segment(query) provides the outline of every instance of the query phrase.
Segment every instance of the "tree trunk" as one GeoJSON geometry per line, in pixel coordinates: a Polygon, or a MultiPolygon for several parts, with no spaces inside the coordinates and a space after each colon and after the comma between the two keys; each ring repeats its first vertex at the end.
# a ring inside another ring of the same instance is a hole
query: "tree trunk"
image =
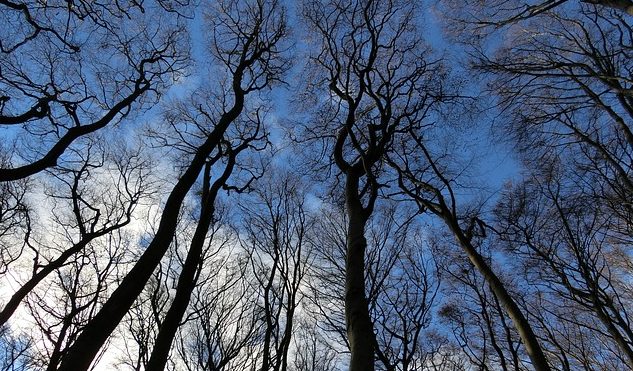
{"type": "Polygon", "coordinates": [[[205,241],[213,215],[213,205],[205,205],[192,240],[188,253],[179,278],[175,295],[171,305],[161,325],[149,360],[146,367],[147,370],[151,370],[160,371],[164,370],[172,344],[181,321],[186,311],[190,301],[191,295],[197,283],[196,274],[202,260],[202,253],[205,241]]]}
{"type": "Polygon", "coordinates": [[[375,336],[368,308],[368,301],[365,295],[365,252],[368,245],[364,235],[367,218],[366,211],[362,209],[358,193],[358,178],[348,175],[346,186],[346,207],[349,221],[347,234],[346,249],[345,307],[347,333],[351,352],[350,371],[374,371],[375,336]]]}
{"type": "Polygon", "coordinates": [[[197,283],[197,273],[201,267],[203,250],[207,234],[212,223],[215,210],[215,201],[219,191],[229,178],[234,168],[236,154],[232,153],[228,158],[227,164],[220,177],[209,187],[211,163],[207,163],[204,173],[204,189],[202,198],[200,216],[196,229],[194,233],[186,259],[179,277],[175,296],[169,309],[159,329],[153,349],[146,367],[147,370],[164,370],[174,338],[189,304],[192,293],[197,283]]]}
{"type": "Polygon", "coordinates": [[[462,230],[457,221],[452,217],[442,216],[471,262],[480,272],[514,324],[536,371],[549,371],[551,370],[539,342],[532,329],[529,323],[516,303],[506,289],[503,283],[497,276],[465,235],[462,230]]]}

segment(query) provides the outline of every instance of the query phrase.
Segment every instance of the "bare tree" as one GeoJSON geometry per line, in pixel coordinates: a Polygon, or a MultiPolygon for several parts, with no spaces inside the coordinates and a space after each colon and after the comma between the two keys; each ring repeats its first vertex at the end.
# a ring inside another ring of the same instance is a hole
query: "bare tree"
{"type": "Polygon", "coordinates": [[[0,369],[86,370],[101,366],[114,348],[116,366],[139,370],[325,370],[349,367],[351,371],[616,369],[633,368],[632,294],[633,192],[632,3],[628,0],[447,1],[452,32],[466,46],[473,73],[488,85],[482,100],[495,118],[491,127],[513,143],[525,170],[523,178],[484,201],[472,177],[478,158],[461,160],[465,142],[452,138],[460,120],[470,124],[477,98],[461,99],[480,87],[452,78],[453,49],[439,56],[425,43],[425,8],[407,0],[325,0],[301,2],[289,18],[282,0],[223,0],[199,4],[188,0],[44,1],[0,0],[0,93],[0,215],[0,273],[3,301],[0,310],[0,369]],[[284,142],[274,118],[289,94],[299,108],[292,131],[295,152],[267,152],[273,143],[284,142]],[[299,24],[297,58],[307,58],[295,81],[281,81],[289,67],[290,21],[299,24]],[[305,189],[298,173],[306,169],[319,186],[305,189]],[[190,59],[187,32],[196,30],[190,59]],[[203,21],[188,18],[204,5],[203,21]],[[293,84],[289,90],[270,90],[278,84],[293,84]],[[150,151],[161,154],[160,161],[148,160],[150,151]],[[126,144],[113,144],[122,135],[126,144]]]}
{"type": "Polygon", "coordinates": [[[184,29],[178,20],[157,3],[121,2],[114,4],[95,4],[85,1],[67,3],[56,1],[41,2],[37,1],[22,2],[2,1],[0,5],[0,16],[6,25],[0,37],[0,128],[7,130],[8,138],[17,136],[11,161],[3,163],[0,169],[0,181],[4,182],[25,178],[61,163],[65,153],[77,139],[122,121],[128,116],[133,116],[165,90],[182,73],[188,52],[179,46],[186,43],[184,29]]]}
{"type": "Polygon", "coordinates": [[[421,133],[410,131],[410,140],[401,142],[404,146],[390,156],[389,162],[397,171],[399,175],[398,183],[403,192],[417,203],[421,211],[427,211],[439,217],[445,224],[474,267],[480,272],[495,295],[511,319],[520,336],[534,366],[538,370],[550,370],[549,366],[542,348],[526,316],[512,296],[506,285],[481,253],[479,248],[482,240],[486,235],[486,224],[480,217],[481,206],[477,205],[471,209],[464,207],[461,211],[458,206],[458,198],[454,189],[454,184],[458,186],[450,171],[435,159],[422,137],[421,133]]]}
{"type": "MultiPolygon", "coordinates": [[[[367,258],[367,280],[370,315],[375,328],[377,368],[383,370],[420,370],[430,366],[430,358],[438,345],[430,328],[440,281],[430,250],[424,247],[421,236],[415,232],[418,225],[398,212],[395,202],[388,207],[379,207],[368,222],[366,229],[368,243],[367,258]]],[[[324,220],[318,224],[316,231],[319,237],[319,243],[315,245],[315,258],[308,277],[308,303],[305,308],[310,314],[310,321],[314,321],[317,331],[311,336],[312,342],[318,342],[321,348],[317,351],[334,356],[338,352],[349,351],[345,329],[345,320],[343,311],[339,309],[344,303],[344,283],[340,278],[344,271],[343,259],[345,251],[346,219],[340,214],[323,210],[324,220]]]]}
{"type": "Polygon", "coordinates": [[[631,11],[628,2],[543,2],[541,10],[505,0],[487,8],[484,17],[495,37],[502,33],[507,40],[490,54],[477,47],[475,64],[480,71],[490,73],[490,86],[500,105],[504,133],[509,133],[528,169],[528,179],[499,206],[504,210],[500,222],[513,253],[524,257],[530,280],[535,280],[536,294],[544,296],[544,300],[531,300],[534,310],[562,321],[546,327],[545,323],[537,324],[547,333],[551,343],[562,352],[562,363],[570,367],[575,357],[582,365],[608,360],[609,367],[623,367],[617,363],[609,363],[617,352],[623,358],[619,362],[630,364],[627,310],[626,285],[619,284],[628,273],[618,261],[631,259],[619,246],[630,242],[631,152],[631,60],[627,55],[632,39],[630,18],[621,11],[631,11]],[[581,338],[594,331],[596,338],[611,338],[596,350],[580,349],[573,355],[568,344],[553,339],[554,331],[569,331],[581,338]],[[580,310],[578,321],[570,321],[546,304],[555,297],[570,303],[570,307],[580,310]],[[611,351],[613,341],[618,344],[619,351],[611,351]]]}
{"type": "MultiPolygon", "coordinates": [[[[186,257],[181,269],[175,294],[172,302],[160,326],[147,368],[158,370],[164,369],[171,346],[179,326],[188,306],[193,291],[200,274],[205,255],[209,254],[205,248],[207,237],[210,227],[215,221],[215,204],[218,193],[223,189],[232,189],[227,182],[235,167],[240,153],[248,149],[263,150],[266,145],[266,133],[262,121],[259,110],[256,110],[252,117],[245,119],[245,131],[237,130],[237,138],[225,138],[217,149],[217,153],[210,157],[205,165],[202,188],[200,213],[195,231],[192,237],[186,257]],[[212,178],[212,171],[220,173],[216,178],[212,178]],[[256,142],[263,142],[264,147],[258,148],[256,142]]],[[[250,178],[243,186],[235,187],[239,192],[248,187],[254,178],[250,178]]]]}
{"type": "Polygon", "coordinates": [[[582,325],[581,315],[576,319],[577,323],[588,328],[598,336],[606,336],[622,353],[623,363],[633,368],[633,341],[629,311],[631,303],[629,295],[625,295],[626,289],[620,282],[626,282],[631,274],[618,270],[611,261],[619,249],[611,243],[609,236],[609,223],[598,208],[586,206],[592,203],[592,197],[577,196],[578,186],[574,183],[567,184],[559,178],[563,175],[553,172],[543,177],[536,176],[530,181],[520,185],[508,195],[499,206],[501,236],[515,254],[523,255],[528,262],[528,272],[539,277],[538,282],[562,300],[576,302],[578,310],[590,312],[602,325],[602,329],[596,329],[593,321],[582,325]]]}
{"type": "Polygon", "coordinates": [[[136,371],[145,369],[151,352],[151,348],[156,337],[157,330],[161,323],[170,296],[169,281],[166,276],[174,259],[173,258],[164,263],[160,264],[134,305],[126,315],[124,320],[125,326],[120,337],[124,345],[124,354],[119,361],[119,365],[124,365],[136,371]]]}
{"type": "MultiPolygon", "coordinates": [[[[202,279],[194,291],[190,309],[185,322],[180,329],[176,345],[178,356],[187,370],[199,370],[218,371],[238,369],[255,369],[253,358],[257,348],[257,338],[262,326],[262,317],[256,301],[257,294],[250,282],[249,265],[249,257],[236,249],[227,247],[213,259],[208,259],[201,273],[202,279]]],[[[237,239],[233,235],[228,243],[237,245],[237,239]]]]}
{"type": "Polygon", "coordinates": [[[424,247],[423,238],[412,231],[417,226],[406,223],[402,231],[397,232],[393,247],[388,245],[386,250],[382,245],[372,251],[381,257],[369,260],[374,262],[385,261],[391,266],[385,268],[384,278],[371,280],[373,286],[377,286],[378,290],[370,300],[379,345],[378,354],[386,370],[397,370],[408,371],[423,370],[427,366],[427,349],[436,346],[429,330],[435,308],[435,299],[439,293],[440,277],[430,250],[424,247]],[[402,241],[397,240],[399,233],[404,237],[402,241]],[[393,259],[388,257],[393,253],[393,259]],[[389,248],[394,249],[390,254],[389,248]]]}
{"type": "Polygon", "coordinates": [[[93,244],[90,249],[86,249],[74,255],[71,260],[54,272],[56,277],[47,285],[43,285],[41,290],[34,290],[25,301],[32,318],[40,329],[41,341],[45,344],[34,358],[31,364],[47,370],[55,370],[59,364],[60,359],[73,343],[85,324],[91,319],[98,305],[108,291],[109,286],[115,281],[113,277],[123,255],[121,250],[125,249],[125,238],[120,238],[111,234],[108,239],[93,244]]]}
{"type": "MultiPolygon", "coordinates": [[[[116,143],[104,149],[99,139],[90,139],[85,142],[86,149],[74,153],[73,162],[66,162],[67,167],[56,167],[44,193],[50,203],[51,211],[46,210],[47,203],[40,202],[38,206],[38,216],[50,215],[32,227],[46,226],[47,235],[40,234],[28,238],[25,242],[27,247],[24,253],[4,278],[17,290],[13,292],[0,313],[3,325],[20,328],[24,321],[34,321],[38,326],[23,335],[35,338],[33,349],[40,351],[39,365],[48,364],[49,369],[53,369],[66,349],[100,302],[114,278],[125,254],[126,246],[120,230],[130,223],[135,208],[141,200],[146,200],[154,188],[150,180],[148,160],[142,155],[116,143]],[[116,148],[111,155],[109,148],[116,148]],[[40,347],[46,343],[46,350],[40,347]]],[[[30,357],[37,357],[34,350],[30,357]]]]}
{"type": "MultiPolygon", "coordinates": [[[[28,243],[31,238],[32,228],[31,218],[32,212],[28,196],[32,188],[32,184],[27,180],[12,182],[8,182],[0,184],[0,275],[5,275],[10,266],[23,255],[28,243]]],[[[0,148],[0,166],[8,162],[8,153],[5,153],[4,149],[0,148]]]]}
{"type": "MultiPolygon", "coordinates": [[[[25,243],[28,248],[30,258],[33,262],[30,277],[23,282],[0,311],[0,324],[5,324],[11,317],[25,297],[41,282],[54,271],[63,267],[70,258],[81,252],[94,241],[110,234],[129,224],[138,202],[151,194],[153,189],[148,172],[150,164],[140,153],[128,150],[119,145],[116,155],[106,155],[107,149],[100,145],[99,141],[89,140],[84,150],[71,151],[75,157],[68,167],[58,167],[54,170],[49,197],[55,201],[53,216],[55,228],[61,228],[58,238],[51,238],[51,243],[46,242],[50,238],[32,239],[26,236],[25,243]],[[96,190],[100,186],[107,190],[96,190]],[[65,189],[61,193],[56,188],[65,189]],[[58,254],[51,254],[55,250],[58,254]]],[[[7,258],[3,264],[10,263],[7,258]]],[[[20,219],[14,218],[14,222],[20,219]]]]}
{"type": "Polygon", "coordinates": [[[414,28],[415,7],[403,2],[353,1],[345,3],[334,1],[307,2],[303,8],[304,17],[318,43],[311,59],[315,69],[317,88],[327,88],[314,92],[320,96],[316,101],[321,112],[317,124],[306,128],[306,136],[321,140],[331,154],[331,162],[340,172],[348,224],[347,228],[345,262],[345,303],[347,334],[351,351],[350,370],[373,370],[376,342],[366,294],[366,270],[365,259],[367,247],[365,228],[374,208],[382,186],[380,178],[385,154],[389,151],[397,133],[406,125],[419,125],[434,98],[437,81],[433,75],[434,67],[425,56],[425,47],[414,28]]]}
{"type": "MultiPolygon", "coordinates": [[[[522,342],[500,303],[483,278],[469,261],[456,250],[452,253],[448,253],[443,259],[442,270],[448,277],[445,291],[448,297],[439,313],[443,321],[450,328],[457,343],[471,363],[482,370],[492,370],[496,369],[511,370],[519,370],[528,369],[527,355],[521,349],[522,342]]],[[[444,247],[444,251],[451,249],[444,247]]]]}
{"type": "Polygon", "coordinates": [[[325,340],[321,338],[318,329],[314,327],[314,323],[306,321],[306,323],[299,323],[297,330],[297,336],[294,337],[295,349],[296,349],[293,362],[289,369],[299,371],[326,371],[334,369],[336,362],[336,355],[335,351],[325,345],[325,340]]]}
{"type": "Polygon", "coordinates": [[[245,3],[227,1],[219,3],[214,19],[215,25],[212,50],[214,57],[226,70],[228,77],[226,94],[221,102],[222,113],[215,121],[213,129],[207,132],[201,144],[197,146],[194,153],[168,198],[164,207],[160,224],[154,238],[145,251],[92,320],[86,326],[62,361],[59,370],[70,370],[87,369],[98,351],[142,291],[147,281],[167,250],[173,237],[177,222],[177,216],[184,199],[198,177],[212,151],[220,144],[227,129],[238,117],[244,108],[246,95],[268,88],[285,68],[285,60],[280,58],[282,38],[287,34],[283,12],[277,3],[260,1],[245,3]]]}
{"type": "Polygon", "coordinates": [[[580,9],[585,6],[603,10],[606,12],[613,11],[617,18],[626,15],[633,15],[633,3],[629,0],[552,0],[530,1],[507,0],[454,2],[449,0],[445,3],[454,11],[451,15],[454,19],[458,19],[460,23],[465,23],[475,26],[479,31],[490,32],[514,24],[524,22],[551,12],[567,12],[571,18],[574,14],[581,13],[580,9]]]}
{"type": "MultiPolygon", "coordinates": [[[[632,152],[633,136],[630,126],[632,114],[630,70],[631,61],[626,52],[633,43],[632,30],[629,18],[590,6],[584,6],[571,17],[562,10],[545,14],[524,25],[525,32],[508,34],[512,48],[500,47],[494,56],[482,53],[476,62],[482,71],[490,72],[492,89],[498,98],[508,123],[504,128],[505,132],[510,133],[527,163],[528,159],[543,158],[540,164],[546,165],[562,157],[568,164],[567,168],[576,172],[584,181],[583,192],[594,197],[594,202],[622,219],[611,219],[613,234],[628,239],[631,212],[630,197],[632,189],[630,156],[632,152]]],[[[532,162],[533,168],[538,168],[539,164],[532,162]]]]}
{"type": "Polygon", "coordinates": [[[257,189],[252,193],[252,197],[245,197],[241,204],[244,239],[242,246],[249,256],[254,283],[262,316],[261,353],[256,363],[259,370],[287,371],[290,362],[290,353],[298,309],[303,297],[304,278],[310,266],[311,246],[316,241],[309,235],[313,232],[314,218],[307,211],[305,195],[300,182],[289,174],[271,171],[268,175],[257,184],[257,189]]]}

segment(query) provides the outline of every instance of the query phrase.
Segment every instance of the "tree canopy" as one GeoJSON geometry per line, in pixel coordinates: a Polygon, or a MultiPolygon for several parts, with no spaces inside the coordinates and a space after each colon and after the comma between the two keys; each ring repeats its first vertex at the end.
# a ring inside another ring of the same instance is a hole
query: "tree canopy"
{"type": "Polygon", "coordinates": [[[2,370],[256,370],[260,371],[573,370],[633,370],[633,142],[633,3],[628,0],[452,1],[417,2],[402,0],[230,0],[0,1],[0,150],[0,366],[2,370]]]}

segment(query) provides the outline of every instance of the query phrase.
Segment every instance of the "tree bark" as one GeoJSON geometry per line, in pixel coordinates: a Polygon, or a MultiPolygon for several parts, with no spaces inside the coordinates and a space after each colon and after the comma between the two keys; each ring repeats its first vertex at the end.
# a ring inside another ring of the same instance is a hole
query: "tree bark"
{"type": "Polygon", "coordinates": [[[205,239],[212,221],[213,213],[213,207],[209,209],[207,204],[203,211],[192,240],[186,259],[179,277],[175,296],[169,309],[161,325],[149,360],[146,366],[146,370],[164,370],[172,343],[181,321],[190,301],[191,295],[196,285],[196,275],[202,260],[202,253],[205,239]]]}
{"type": "Polygon", "coordinates": [[[450,216],[442,215],[443,218],[472,263],[482,275],[506,312],[513,322],[529,356],[533,366],[538,371],[549,371],[551,370],[541,346],[528,321],[523,314],[519,307],[506,289],[503,283],[492,270],[483,257],[476,249],[464,233],[456,220],[450,216]]]}
{"type": "Polygon", "coordinates": [[[346,182],[346,207],[348,215],[348,225],[346,249],[345,309],[347,332],[351,352],[350,371],[374,371],[374,358],[376,341],[372,322],[369,314],[368,303],[365,293],[365,253],[367,246],[365,235],[365,228],[368,217],[366,211],[362,208],[358,193],[358,184],[359,180],[357,176],[348,175],[346,182]]]}

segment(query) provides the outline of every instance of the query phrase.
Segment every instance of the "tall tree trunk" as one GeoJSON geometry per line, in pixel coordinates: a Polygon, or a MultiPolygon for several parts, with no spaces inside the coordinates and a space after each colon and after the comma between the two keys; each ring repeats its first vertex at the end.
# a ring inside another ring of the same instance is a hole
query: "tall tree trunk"
{"type": "Polygon", "coordinates": [[[451,216],[442,215],[442,217],[467,255],[470,261],[482,275],[506,312],[513,322],[521,338],[535,370],[540,371],[549,371],[551,370],[539,342],[530,325],[519,307],[506,289],[504,284],[497,276],[481,255],[472,244],[470,240],[463,232],[456,219],[451,216]]]}
{"type": "Polygon", "coordinates": [[[347,332],[351,352],[350,371],[374,371],[374,358],[376,341],[372,322],[369,314],[368,301],[365,295],[365,254],[367,246],[365,235],[365,228],[368,217],[366,210],[362,208],[358,193],[358,177],[348,174],[346,185],[346,207],[348,215],[348,226],[346,248],[345,309],[347,332]]]}
{"type": "MultiPolygon", "coordinates": [[[[213,212],[213,207],[203,211],[195,232],[180,275],[178,281],[176,293],[169,309],[161,325],[149,360],[145,369],[159,371],[164,370],[172,343],[181,321],[186,311],[190,301],[191,295],[197,283],[196,276],[202,260],[202,253],[207,233],[212,220],[213,212]]],[[[205,209],[209,207],[205,204],[205,209]]]]}

